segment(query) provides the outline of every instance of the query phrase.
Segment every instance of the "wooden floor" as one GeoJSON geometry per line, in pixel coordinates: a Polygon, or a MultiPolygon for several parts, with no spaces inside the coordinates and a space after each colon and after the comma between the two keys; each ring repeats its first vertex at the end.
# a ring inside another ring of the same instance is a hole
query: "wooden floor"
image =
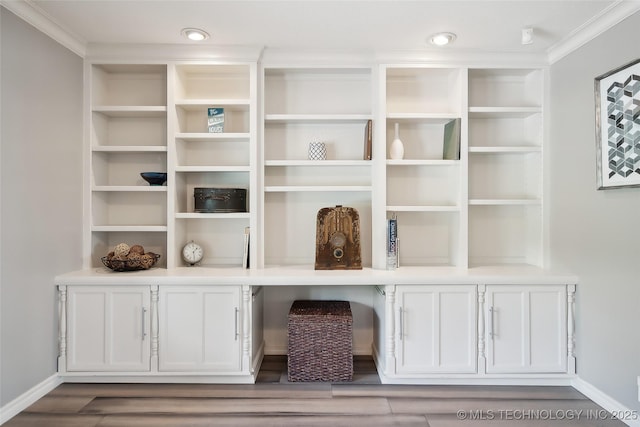
{"type": "Polygon", "coordinates": [[[255,385],[127,384],[63,384],[6,423],[6,427],[31,426],[64,427],[113,426],[132,427],[136,426],[159,427],[175,426],[186,427],[217,426],[347,426],[351,427],[406,426],[458,427],[491,426],[624,426],[583,395],[570,387],[456,386],[402,386],[380,385],[371,358],[356,357],[354,363],[354,381],[350,383],[288,383],[285,357],[266,357],[255,385]]]}

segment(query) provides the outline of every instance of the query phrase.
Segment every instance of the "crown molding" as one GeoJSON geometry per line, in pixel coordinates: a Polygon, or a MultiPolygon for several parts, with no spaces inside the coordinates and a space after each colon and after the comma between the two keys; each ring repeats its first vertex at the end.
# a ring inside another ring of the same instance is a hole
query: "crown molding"
{"type": "Polygon", "coordinates": [[[216,61],[221,63],[228,62],[258,62],[262,54],[263,46],[220,45],[204,44],[98,44],[90,43],[87,47],[85,59],[92,61],[142,61],[163,62],[168,60],[177,61],[216,61]]]}
{"type": "Polygon", "coordinates": [[[87,44],[85,40],[66,30],[44,11],[29,0],[0,0],[0,5],[16,15],[63,46],[70,50],[79,56],[84,58],[87,44]]]}
{"type": "Polygon", "coordinates": [[[618,0],[593,18],[571,33],[564,39],[550,47],[547,51],[548,55],[548,63],[552,64],[556,62],[587,43],[633,14],[640,10],[640,1],[636,0],[618,0]]]}

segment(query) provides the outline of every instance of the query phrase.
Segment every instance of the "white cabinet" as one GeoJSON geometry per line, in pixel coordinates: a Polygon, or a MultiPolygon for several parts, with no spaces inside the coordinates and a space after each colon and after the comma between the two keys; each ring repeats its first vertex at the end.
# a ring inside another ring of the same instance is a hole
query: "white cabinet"
{"type": "Polygon", "coordinates": [[[398,353],[396,361],[396,373],[400,375],[431,373],[476,373],[476,287],[467,285],[453,286],[398,286],[396,291],[397,305],[397,331],[398,353]]]}
{"type": "Polygon", "coordinates": [[[182,371],[201,372],[212,371],[223,372],[240,371],[242,364],[243,318],[240,288],[236,286],[162,286],[159,292],[159,371],[182,371]]]}
{"type": "Polygon", "coordinates": [[[202,382],[251,383],[255,381],[264,350],[262,326],[263,298],[261,287],[242,285],[172,285],[166,284],[145,286],[129,284],[105,285],[59,285],[59,353],[58,364],[61,375],[80,381],[115,381],[136,382],[153,381],[182,382],[202,382]]]}
{"type": "Polygon", "coordinates": [[[377,288],[373,302],[374,316],[374,355],[383,383],[439,383],[446,378],[450,379],[518,384],[518,379],[527,378],[533,381],[557,380],[575,374],[574,335],[574,307],[575,285],[565,285],[555,281],[539,285],[505,285],[501,284],[481,285],[458,284],[436,285],[389,285],[377,288]]]}
{"type": "Polygon", "coordinates": [[[487,351],[486,373],[554,373],[567,372],[567,286],[486,286],[486,309],[487,329],[486,333],[487,351]]]}
{"type": "Polygon", "coordinates": [[[70,286],[66,292],[67,304],[66,313],[67,352],[66,365],[60,368],[69,371],[90,371],[141,372],[150,370],[150,288],[146,286],[121,286],[117,287],[79,286],[70,286]]]}

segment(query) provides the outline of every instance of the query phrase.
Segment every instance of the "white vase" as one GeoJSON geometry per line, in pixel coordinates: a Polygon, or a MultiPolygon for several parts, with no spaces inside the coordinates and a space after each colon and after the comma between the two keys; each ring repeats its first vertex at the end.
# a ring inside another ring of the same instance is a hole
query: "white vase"
{"type": "Polygon", "coordinates": [[[395,136],[390,147],[390,158],[396,160],[403,159],[404,155],[404,147],[402,142],[399,137],[399,124],[395,122],[395,136]]]}

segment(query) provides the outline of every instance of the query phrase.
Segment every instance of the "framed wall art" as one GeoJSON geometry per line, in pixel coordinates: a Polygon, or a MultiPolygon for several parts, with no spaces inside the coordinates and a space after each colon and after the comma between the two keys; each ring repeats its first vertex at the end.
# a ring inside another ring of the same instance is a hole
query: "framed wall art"
{"type": "Polygon", "coordinates": [[[597,173],[598,189],[605,189],[625,187],[640,186],[640,58],[595,78],[597,173]]]}

